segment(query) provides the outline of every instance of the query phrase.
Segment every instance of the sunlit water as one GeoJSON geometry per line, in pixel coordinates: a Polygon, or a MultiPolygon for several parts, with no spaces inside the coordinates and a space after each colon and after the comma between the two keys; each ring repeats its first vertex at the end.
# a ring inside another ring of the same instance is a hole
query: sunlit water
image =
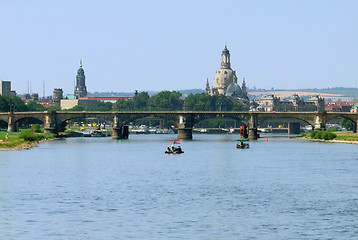
{"type": "Polygon", "coordinates": [[[39,147],[26,151],[0,152],[0,239],[355,239],[358,235],[358,146],[347,144],[317,143],[291,139],[286,136],[271,136],[250,142],[251,149],[236,149],[234,144],[239,135],[194,135],[194,141],[185,141],[181,144],[185,153],[180,155],[167,155],[163,152],[176,135],[131,135],[129,140],[120,142],[107,138],[76,138],[42,143],[39,147]]]}

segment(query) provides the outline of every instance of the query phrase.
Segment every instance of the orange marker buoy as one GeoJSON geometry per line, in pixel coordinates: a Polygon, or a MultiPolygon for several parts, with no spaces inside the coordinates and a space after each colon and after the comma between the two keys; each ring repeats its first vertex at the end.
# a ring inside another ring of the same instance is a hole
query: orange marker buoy
{"type": "Polygon", "coordinates": [[[266,136],[266,141],[268,141],[268,138],[266,136]]]}

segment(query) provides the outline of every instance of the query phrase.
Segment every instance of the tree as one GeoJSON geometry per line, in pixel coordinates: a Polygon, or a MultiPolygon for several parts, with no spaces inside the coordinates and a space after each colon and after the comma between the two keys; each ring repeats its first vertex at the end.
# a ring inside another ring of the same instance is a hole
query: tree
{"type": "Polygon", "coordinates": [[[85,107],[81,105],[76,105],[78,106],[75,106],[70,109],[67,110],[69,111],[83,111],[87,109],[85,107]]]}
{"type": "Polygon", "coordinates": [[[182,93],[175,91],[163,91],[151,97],[151,101],[150,101],[152,108],[152,110],[163,110],[163,111],[167,110],[169,111],[182,110],[184,102],[181,98],[182,93]]]}
{"type": "Polygon", "coordinates": [[[43,105],[37,103],[34,101],[29,101],[27,104],[28,111],[45,111],[46,109],[46,108],[42,106],[43,105]]]}
{"type": "Polygon", "coordinates": [[[4,96],[0,95],[0,111],[3,112],[9,112],[11,107],[12,112],[13,111],[21,112],[28,111],[28,108],[22,100],[18,97],[12,97],[4,96]]]}
{"type": "Polygon", "coordinates": [[[351,120],[344,118],[341,120],[341,124],[343,128],[345,128],[350,131],[353,131],[354,127],[354,124],[351,120]]]}

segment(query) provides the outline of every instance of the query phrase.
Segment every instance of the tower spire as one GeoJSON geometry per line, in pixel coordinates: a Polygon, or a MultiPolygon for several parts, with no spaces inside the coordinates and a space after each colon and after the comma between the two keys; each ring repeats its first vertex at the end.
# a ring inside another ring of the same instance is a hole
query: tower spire
{"type": "Polygon", "coordinates": [[[82,57],[80,60],[80,68],[82,68],[82,57]]]}

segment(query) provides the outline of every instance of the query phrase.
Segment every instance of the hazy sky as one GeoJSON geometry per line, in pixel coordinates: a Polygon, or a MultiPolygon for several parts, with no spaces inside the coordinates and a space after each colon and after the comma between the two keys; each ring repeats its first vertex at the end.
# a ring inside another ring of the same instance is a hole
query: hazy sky
{"type": "Polygon", "coordinates": [[[220,56],[226,42],[231,54],[232,69],[236,70],[240,83],[245,76],[248,87],[267,88],[315,88],[340,86],[345,87],[358,87],[358,0],[333,1],[323,0],[298,0],[256,1],[252,0],[214,1],[178,1],[132,0],[124,1],[54,0],[0,0],[0,80],[11,80],[13,89],[20,93],[26,93],[30,81],[32,91],[42,95],[44,81],[46,95],[52,94],[53,88],[62,88],[65,93],[73,93],[75,77],[82,57],[88,92],[103,91],[166,90],[174,90],[196,88],[204,89],[207,77],[212,86],[215,73],[219,68],[221,60],[220,56]]]}

